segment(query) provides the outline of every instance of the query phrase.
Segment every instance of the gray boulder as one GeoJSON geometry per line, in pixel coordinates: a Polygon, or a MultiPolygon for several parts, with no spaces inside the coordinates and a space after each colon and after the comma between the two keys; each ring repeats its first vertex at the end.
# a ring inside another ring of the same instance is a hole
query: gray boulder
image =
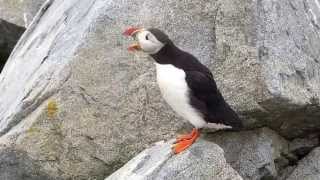
{"type": "Polygon", "coordinates": [[[286,180],[319,180],[320,178],[320,148],[317,148],[315,149],[303,159],[300,161],[299,162],[297,166],[286,180]]]}
{"type": "MultiPolygon", "coordinates": [[[[314,1],[275,1],[233,1],[229,0],[199,1],[152,0],[148,1],[133,0],[129,1],[106,0],[49,0],[43,6],[17,45],[0,76],[0,143],[10,143],[14,148],[24,152],[32,159],[51,177],[60,177],[64,179],[102,179],[116,170],[151,143],[170,138],[186,126],[163,101],[155,81],[153,61],[144,54],[130,54],[126,50],[130,40],[121,36],[121,32],[130,25],[138,25],[147,27],[154,26],[165,30],[178,46],[196,56],[213,70],[218,84],[227,99],[243,116],[247,126],[254,127],[266,125],[271,127],[287,137],[293,137],[311,132],[318,129],[319,108],[318,104],[319,66],[312,57],[319,57],[319,38],[316,26],[317,10],[314,1]],[[294,41],[301,44],[300,50],[296,47],[294,41]]],[[[266,169],[274,176],[274,169],[268,148],[267,155],[271,163],[266,169]]],[[[248,176],[257,177],[254,172],[248,176]]]]}
{"type": "Polygon", "coordinates": [[[12,23],[20,26],[27,27],[31,22],[33,18],[36,14],[45,0],[0,0],[0,19],[3,19],[12,23]]]}
{"type": "MultiPolygon", "coordinates": [[[[172,156],[171,143],[160,143],[142,152],[105,180],[122,179],[173,179],[220,179],[207,172],[209,165],[214,166],[214,170],[219,163],[211,160],[218,156],[220,157],[224,155],[226,163],[232,167],[243,179],[250,180],[273,179],[285,179],[293,170],[292,164],[297,162],[297,157],[289,152],[289,142],[270,129],[266,128],[258,129],[257,130],[240,132],[216,132],[212,134],[203,132],[203,136],[185,152],[176,156],[172,156]],[[219,154],[209,154],[212,151],[219,154]],[[199,174],[204,175],[203,178],[199,177],[199,174]],[[184,170],[187,166],[188,171],[184,170]]],[[[224,170],[221,172],[228,172],[228,170],[224,170]]]]}
{"type": "Polygon", "coordinates": [[[212,134],[207,134],[205,138],[219,145],[223,149],[225,153],[225,157],[227,161],[244,179],[249,180],[271,179],[275,179],[279,176],[279,171],[288,166],[289,162],[293,160],[292,155],[288,151],[288,142],[283,138],[273,131],[266,128],[256,130],[252,131],[236,132],[219,132],[212,134]]]}
{"type": "MultiPolygon", "coordinates": [[[[41,171],[42,168],[33,160],[27,155],[27,153],[8,147],[2,147],[1,145],[0,150],[0,179],[3,180],[49,180],[53,179],[45,174],[45,173],[41,171]]],[[[56,179],[54,180],[58,180],[60,179],[56,179]]]]}
{"type": "Polygon", "coordinates": [[[320,145],[319,136],[318,134],[314,134],[301,138],[297,138],[293,140],[289,143],[289,151],[296,155],[297,156],[301,158],[308,154],[311,150],[320,145]]]}
{"type": "MultiPolygon", "coordinates": [[[[135,56],[125,51],[130,41],[121,35],[123,30],[131,24],[139,24],[138,20],[143,20],[137,16],[127,17],[128,8],[133,13],[142,8],[139,1],[122,2],[112,1],[106,4],[103,0],[82,1],[72,0],[68,1],[56,0],[47,2],[40,11],[19,42],[0,76],[0,127],[1,141],[13,143],[15,148],[23,150],[40,164],[50,176],[55,177],[83,179],[93,178],[100,179],[111,173],[148,145],[159,140],[170,138],[185,126],[164,103],[154,79],[153,62],[145,56],[135,56]],[[49,116],[51,104],[55,104],[56,112],[49,116]]],[[[194,31],[204,31],[210,29],[193,26],[194,31]]],[[[163,23],[164,16],[159,16],[155,24],[163,23]]],[[[186,4],[180,4],[174,9],[185,9],[186,4]]],[[[188,19],[181,18],[180,24],[190,23],[188,19]]],[[[203,26],[210,25],[208,20],[202,22],[203,26]]],[[[165,11],[160,4],[157,12],[165,11]]],[[[193,44],[197,49],[204,54],[205,51],[193,44]]],[[[181,33],[184,27],[176,26],[181,33]]],[[[141,12],[146,11],[151,4],[146,6],[141,12]]],[[[200,9],[202,4],[194,3],[200,9]]],[[[161,4],[168,4],[166,0],[161,4]]],[[[150,22],[147,18],[144,22],[150,22]]]]}
{"type": "Polygon", "coordinates": [[[21,36],[25,29],[25,28],[17,26],[13,24],[0,19],[0,73],[15,45],[21,36]]]}
{"type": "Polygon", "coordinates": [[[319,27],[320,21],[320,9],[318,0],[284,0],[280,1],[270,0],[253,1],[249,0],[244,1],[222,0],[218,2],[216,16],[214,25],[215,29],[215,60],[211,66],[218,84],[228,101],[242,114],[247,125],[252,127],[261,126],[268,126],[276,130],[286,137],[291,138],[303,135],[320,129],[320,108],[319,104],[320,86],[320,31],[319,27]]]}
{"type": "Polygon", "coordinates": [[[205,180],[242,180],[241,176],[234,170],[231,167],[225,160],[223,150],[215,144],[204,140],[199,140],[185,151],[177,155],[172,154],[172,141],[166,143],[160,142],[150,148],[146,149],[131,160],[127,164],[105,179],[106,180],[164,180],[168,179],[173,180],[198,179],[205,180]]]}

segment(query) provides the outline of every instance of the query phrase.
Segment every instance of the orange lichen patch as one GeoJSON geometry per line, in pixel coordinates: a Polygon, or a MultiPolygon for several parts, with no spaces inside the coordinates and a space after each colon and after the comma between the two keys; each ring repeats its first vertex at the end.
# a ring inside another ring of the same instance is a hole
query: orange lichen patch
{"type": "Polygon", "coordinates": [[[27,131],[28,134],[36,134],[40,132],[40,129],[35,127],[30,127],[27,131]]]}
{"type": "Polygon", "coordinates": [[[56,117],[55,116],[58,110],[58,108],[57,104],[55,100],[49,100],[47,106],[47,116],[50,118],[56,117]]]}

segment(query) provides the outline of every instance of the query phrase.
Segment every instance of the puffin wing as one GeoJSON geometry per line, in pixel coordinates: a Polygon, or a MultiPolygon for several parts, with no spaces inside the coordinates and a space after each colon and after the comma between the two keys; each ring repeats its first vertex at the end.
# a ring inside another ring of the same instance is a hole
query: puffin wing
{"type": "Polygon", "coordinates": [[[186,71],[186,81],[190,89],[190,103],[195,107],[202,113],[205,118],[207,122],[215,123],[219,123],[230,126],[234,129],[238,129],[242,127],[241,121],[236,113],[232,109],[225,101],[218,89],[211,73],[204,73],[197,71],[186,71]]]}
{"type": "Polygon", "coordinates": [[[212,105],[220,103],[221,99],[222,101],[223,99],[220,93],[217,88],[216,84],[211,74],[204,73],[197,71],[186,71],[186,81],[191,91],[191,95],[192,95],[199,100],[208,105],[212,105]]]}

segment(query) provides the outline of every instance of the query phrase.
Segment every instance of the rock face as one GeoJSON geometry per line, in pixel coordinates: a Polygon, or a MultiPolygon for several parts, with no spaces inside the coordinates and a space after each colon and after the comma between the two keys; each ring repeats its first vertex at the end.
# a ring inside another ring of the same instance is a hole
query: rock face
{"type": "Polygon", "coordinates": [[[306,157],[299,162],[297,167],[295,168],[291,174],[287,179],[288,180],[299,180],[303,179],[310,180],[318,180],[320,177],[320,148],[317,148],[314,150],[306,157]]]}
{"type": "Polygon", "coordinates": [[[295,154],[299,157],[303,157],[309,153],[312,149],[320,145],[319,142],[319,138],[317,134],[310,134],[312,135],[302,138],[297,138],[291,141],[289,145],[289,151],[295,154]]]}
{"type": "Polygon", "coordinates": [[[41,171],[41,167],[37,164],[24,152],[20,152],[14,149],[12,149],[5,147],[1,147],[0,150],[0,179],[3,180],[42,180],[46,179],[47,180],[51,180],[51,178],[41,171]]]}
{"type": "MultiPolygon", "coordinates": [[[[120,34],[126,27],[134,25],[148,27],[152,26],[164,29],[178,46],[196,56],[213,70],[217,82],[224,96],[242,115],[248,127],[268,126],[287,138],[293,138],[319,130],[319,62],[319,12],[318,1],[312,0],[266,0],[252,1],[248,0],[236,2],[231,0],[199,1],[152,0],[143,2],[139,0],[85,0],[47,0],[16,46],[0,76],[0,144],[6,145],[10,144],[10,148],[25,153],[49,178],[76,179],[102,179],[116,170],[151,143],[170,138],[186,126],[163,101],[155,81],[153,60],[142,54],[131,54],[126,51],[129,41],[120,34]]],[[[250,158],[255,163],[239,160],[235,163],[230,162],[242,175],[253,179],[275,177],[278,160],[282,161],[280,150],[274,150],[273,144],[281,146],[283,141],[261,135],[243,133],[249,140],[253,135],[257,140],[245,145],[248,150],[241,150],[242,156],[250,158]]],[[[239,133],[229,138],[244,141],[239,133]]],[[[225,159],[234,159],[235,155],[227,155],[225,159]]]]}
{"type": "Polygon", "coordinates": [[[191,148],[178,155],[172,155],[172,143],[165,143],[161,142],[150,148],[145,150],[138,155],[124,166],[104,180],[133,180],[131,179],[140,180],[161,180],[165,179],[176,180],[194,179],[209,180],[243,180],[236,171],[232,169],[230,165],[226,163],[222,149],[215,144],[204,140],[199,140],[191,148]]]}
{"type": "MultiPolygon", "coordinates": [[[[300,139],[296,139],[292,142],[289,142],[275,132],[267,128],[263,128],[255,130],[240,132],[224,132],[206,133],[189,149],[180,155],[172,156],[171,143],[159,143],[151,148],[145,150],[130,161],[124,166],[108,177],[106,180],[127,179],[208,179],[223,179],[224,176],[217,177],[209,173],[214,171],[206,171],[216,169],[219,163],[210,161],[217,157],[226,159],[222,161],[227,164],[227,167],[231,166],[238,174],[234,177],[227,176],[226,178],[237,179],[239,174],[243,179],[250,180],[272,179],[287,180],[293,177],[296,179],[304,179],[311,177],[319,178],[317,173],[318,151],[316,150],[308,155],[308,157],[298,162],[300,152],[296,152],[296,149],[305,149],[311,146],[319,145],[319,143],[315,143],[315,137],[304,139],[304,143],[299,143],[300,139]],[[297,167],[292,164],[300,163],[297,167]],[[209,154],[212,150],[215,154],[209,154]],[[185,170],[187,166],[189,171],[185,170]],[[292,148],[294,146],[299,148],[292,148]],[[205,176],[199,177],[201,175],[205,176]]],[[[230,173],[227,168],[221,171],[233,176],[235,173],[230,173]]]]}
{"type": "Polygon", "coordinates": [[[22,27],[17,26],[13,24],[0,19],[0,63],[0,73],[10,54],[18,40],[21,36],[25,29],[22,27]]]}
{"type": "Polygon", "coordinates": [[[40,8],[41,6],[45,1],[46,0],[0,0],[0,18],[15,24],[21,26],[27,27],[30,23],[40,8]]]}
{"type": "MultiPolygon", "coordinates": [[[[317,167],[317,156],[316,152],[312,152],[307,158],[302,160],[296,168],[293,164],[298,163],[298,157],[299,153],[295,154],[295,150],[291,149],[292,143],[290,143],[275,132],[267,128],[262,128],[256,130],[240,132],[217,132],[213,134],[205,134],[189,149],[185,152],[181,154],[172,156],[171,143],[160,143],[144,151],[131,160],[124,166],[107,178],[105,180],[128,179],[208,179],[237,179],[239,174],[243,179],[250,180],[275,179],[287,180],[290,175],[298,179],[306,179],[310,173],[317,178],[317,170],[311,170],[317,167]],[[216,157],[223,158],[223,163],[227,164],[222,167],[227,167],[231,166],[238,174],[234,177],[224,176],[224,173],[231,175],[235,175],[230,170],[222,168],[221,172],[223,176],[217,177],[212,173],[216,168],[221,170],[219,161],[215,161],[216,157]]],[[[299,147],[304,149],[309,147],[314,138],[305,139],[305,144],[297,143],[300,139],[296,139],[294,144],[299,144],[299,147]]]]}
{"type": "Polygon", "coordinates": [[[278,171],[284,167],[288,166],[290,159],[290,154],[288,150],[288,142],[283,138],[278,135],[273,131],[267,128],[257,129],[259,130],[240,132],[241,133],[231,132],[220,132],[213,134],[208,134],[206,138],[211,141],[218,144],[224,150],[226,159],[229,164],[246,180],[274,179],[279,175],[278,171]]]}
{"type": "MultiPolygon", "coordinates": [[[[3,136],[0,140],[6,143],[11,142],[15,148],[25,151],[29,156],[40,164],[50,176],[55,177],[83,179],[93,178],[100,179],[111,173],[148,145],[159,140],[171,138],[184,125],[166,105],[163,101],[155,81],[152,61],[143,55],[135,56],[127,52],[127,47],[130,42],[121,35],[122,30],[133,24],[163,25],[167,10],[162,6],[168,6],[176,1],[149,1],[142,9],[140,1],[130,1],[126,2],[112,1],[106,2],[101,0],[83,1],[72,0],[68,1],[56,0],[46,3],[17,45],[0,77],[0,132],[3,136]],[[159,8],[143,18],[142,14],[149,10],[150,5],[159,8]],[[141,15],[128,17],[127,14],[136,12],[141,9],[141,15]],[[55,104],[55,112],[48,114],[51,108],[47,104],[55,104]],[[150,18],[155,11],[159,16],[151,22],[150,18]]],[[[171,19],[180,18],[179,25],[168,25],[168,29],[183,32],[189,25],[192,31],[186,31],[182,36],[190,36],[196,31],[209,36],[213,29],[210,22],[213,17],[210,10],[215,8],[213,3],[200,4],[192,2],[185,4],[179,4],[171,7],[176,10],[196,7],[198,15],[193,17],[199,19],[206,16],[197,26],[179,14],[172,14],[171,19]]],[[[209,62],[211,56],[207,52],[211,50],[198,47],[199,43],[206,44],[214,43],[208,38],[201,42],[201,34],[191,38],[193,43],[187,45],[205,59],[209,62]]],[[[179,44],[185,44],[179,34],[175,33],[174,39],[180,39],[179,44]]]]}
{"type": "Polygon", "coordinates": [[[227,99],[245,116],[246,123],[251,126],[268,126],[278,131],[286,137],[291,138],[311,132],[319,129],[320,125],[318,120],[320,116],[319,96],[320,92],[320,28],[320,8],[318,0],[285,0],[281,1],[269,0],[253,1],[249,0],[235,2],[231,0],[221,0],[219,4],[215,24],[216,56],[212,68],[218,83],[227,99]]]}

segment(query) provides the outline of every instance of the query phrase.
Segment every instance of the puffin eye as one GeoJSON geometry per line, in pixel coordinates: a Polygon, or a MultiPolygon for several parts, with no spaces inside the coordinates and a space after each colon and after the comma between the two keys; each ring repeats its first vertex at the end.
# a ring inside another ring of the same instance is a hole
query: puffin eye
{"type": "Polygon", "coordinates": [[[147,34],[145,38],[147,40],[149,40],[149,34],[147,34]]]}

